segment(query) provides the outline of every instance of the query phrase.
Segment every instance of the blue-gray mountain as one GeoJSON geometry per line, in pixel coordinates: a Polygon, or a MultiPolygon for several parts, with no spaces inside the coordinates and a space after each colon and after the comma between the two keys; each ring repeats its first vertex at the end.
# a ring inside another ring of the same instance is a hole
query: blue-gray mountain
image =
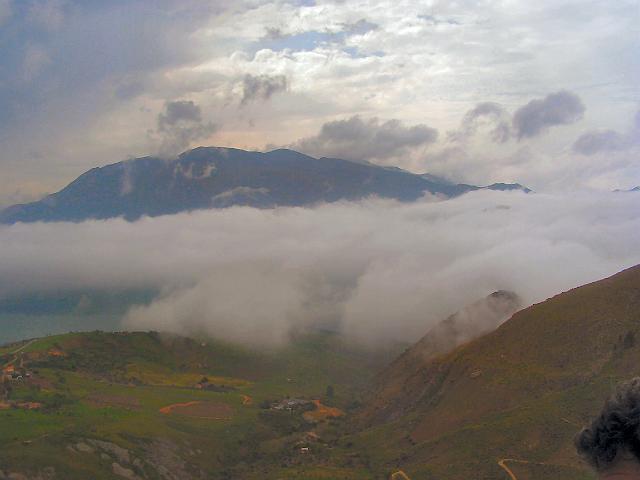
{"type": "Polygon", "coordinates": [[[77,221],[118,217],[134,220],[142,216],[156,216],[200,209],[219,208],[241,205],[263,208],[282,206],[304,206],[343,200],[356,200],[371,196],[375,196],[409,202],[429,193],[449,198],[480,188],[531,191],[517,184],[496,184],[486,187],[452,183],[431,175],[418,175],[396,168],[389,168],[332,158],[315,158],[290,150],[281,149],[263,153],[229,148],[199,147],[181,154],[177,159],[170,160],[148,157],[133,159],[89,170],[60,191],[36,202],[11,206],[0,213],[0,223],[47,221],[77,221]]]}

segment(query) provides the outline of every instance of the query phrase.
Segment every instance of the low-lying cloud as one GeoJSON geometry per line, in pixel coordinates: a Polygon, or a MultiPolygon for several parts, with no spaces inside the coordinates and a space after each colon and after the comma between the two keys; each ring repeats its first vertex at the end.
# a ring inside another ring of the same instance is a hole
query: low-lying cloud
{"type": "Polygon", "coordinates": [[[424,124],[406,126],[400,120],[394,119],[384,121],[376,117],[365,119],[357,115],[344,120],[331,121],[323,124],[319,133],[315,136],[304,138],[291,145],[292,148],[317,157],[335,157],[359,161],[366,160],[382,160],[400,156],[417,147],[426,146],[435,142],[438,137],[438,131],[424,124]]]}
{"type": "Polygon", "coordinates": [[[638,111],[635,116],[634,122],[628,132],[622,133],[612,130],[594,130],[584,133],[577,139],[573,145],[573,151],[588,156],[603,152],[610,152],[627,150],[640,145],[640,111],[638,111]]]}
{"type": "Polygon", "coordinates": [[[151,304],[134,306],[123,319],[125,328],[165,330],[182,333],[204,332],[230,340],[270,346],[287,340],[290,331],[316,325],[337,329],[361,341],[373,343],[395,340],[415,341],[436,323],[462,307],[499,289],[514,290],[527,305],[542,300],[559,292],[611,274],[640,262],[640,195],[603,194],[544,195],[482,191],[439,203],[429,199],[410,204],[378,200],[324,205],[313,209],[287,208],[264,210],[242,207],[142,219],[132,224],[121,219],[78,223],[19,224],[0,227],[0,298],[29,293],[89,289],[152,289],[161,292],[151,304]]]}

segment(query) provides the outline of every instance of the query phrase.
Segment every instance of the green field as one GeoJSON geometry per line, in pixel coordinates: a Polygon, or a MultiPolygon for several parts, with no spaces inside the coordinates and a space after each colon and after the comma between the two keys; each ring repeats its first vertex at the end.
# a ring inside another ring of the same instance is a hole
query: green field
{"type": "Polygon", "coordinates": [[[154,333],[115,333],[93,332],[58,335],[16,344],[0,350],[2,364],[22,364],[32,377],[4,382],[7,408],[0,410],[0,470],[39,478],[55,471],[55,478],[76,479],[96,478],[175,478],[162,475],[165,471],[178,472],[177,478],[232,478],[363,479],[378,476],[352,447],[339,441],[344,437],[349,415],[371,377],[390,356],[347,347],[336,335],[325,333],[302,336],[281,349],[268,351],[244,348],[209,339],[191,339],[154,333]],[[316,399],[346,411],[348,416],[310,425],[299,412],[280,412],[267,408],[270,404],[288,397],[316,399]],[[215,413],[193,416],[184,413],[195,407],[178,407],[164,414],[162,408],[193,402],[215,413]],[[18,406],[36,402],[40,408],[29,410],[18,406]],[[197,385],[205,378],[210,390],[197,385]],[[302,446],[310,448],[310,453],[300,454],[302,446]],[[18,354],[8,353],[23,346],[18,354]]]}

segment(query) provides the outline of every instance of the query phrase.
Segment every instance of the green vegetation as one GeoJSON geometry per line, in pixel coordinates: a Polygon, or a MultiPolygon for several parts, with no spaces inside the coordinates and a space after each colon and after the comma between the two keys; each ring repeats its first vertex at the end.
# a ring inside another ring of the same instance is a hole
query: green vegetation
{"type": "Polygon", "coordinates": [[[439,356],[421,355],[416,346],[379,373],[390,352],[372,353],[345,343],[338,335],[326,333],[299,336],[281,349],[260,351],[205,338],[193,339],[156,333],[74,333],[15,344],[0,350],[1,365],[12,363],[23,378],[3,381],[0,391],[0,471],[27,474],[28,478],[103,479],[113,478],[162,479],[168,470],[178,479],[386,479],[400,470],[412,480],[508,479],[513,474],[519,480],[546,478],[593,480],[593,476],[575,454],[571,441],[581,426],[595,413],[616,382],[640,374],[639,316],[640,272],[638,266],[609,279],[568,292],[519,312],[493,333],[439,356]]]}
{"type": "Polygon", "coordinates": [[[162,468],[182,472],[185,478],[202,478],[198,472],[206,472],[206,478],[371,478],[369,469],[350,458],[346,467],[333,459],[350,452],[335,444],[345,427],[344,419],[335,419],[314,425],[303,419],[304,409],[296,412],[271,410],[271,404],[289,396],[326,401],[327,385],[332,385],[331,405],[345,408],[357,399],[365,385],[387,357],[346,346],[338,336],[326,333],[303,336],[279,350],[266,351],[244,348],[211,339],[194,339],[155,333],[108,333],[96,331],[52,336],[10,346],[1,352],[2,364],[13,362],[26,377],[10,381],[0,395],[0,450],[0,471],[38,476],[54,471],[58,479],[119,478],[113,467],[128,469],[140,478],[161,478],[162,468]],[[301,454],[302,445],[310,449],[310,453],[301,454]],[[19,353],[9,353],[23,346],[19,353]]]}
{"type": "Polygon", "coordinates": [[[508,478],[507,472],[497,463],[504,459],[518,460],[507,464],[519,478],[565,478],[585,480],[594,478],[590,471],[577,456],[572,445],[575,434],[598,410],[616,383],[640,375],[640,349],[635,341],[640,323],[640,267],[635,267],[610,278],[565,293],[519,312],[494,332],[429,361],[420,361],[420,355],[407,355],[392,364],[382,375],[374,394],[367,398],[358,418],[359,431],[351,440],[363,450],[377,452],[371,459],[377,466],[400,465],[412,478],[483,479],[508,478]]]}

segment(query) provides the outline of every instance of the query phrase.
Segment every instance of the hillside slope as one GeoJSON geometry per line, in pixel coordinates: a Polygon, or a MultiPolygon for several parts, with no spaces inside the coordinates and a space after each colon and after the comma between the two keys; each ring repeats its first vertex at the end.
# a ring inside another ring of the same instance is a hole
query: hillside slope
{"type": "Polygon", "coordinates": [[[336,429],[357,393],[388,355],[358,349],[331,333],[314,333],[295,338],[291,344],[278,350],[259,351],[204,338],[197,340],[154,332],[118,333],[90,332],[52,336],[0,347],[0,479],[45,480],[127,479],[132,480],[199,480],[240,478],[250,480],[279,479],[367,479],[372,477],[364,461],[349,455],[347,467],[332,467],[325,459],[343,457],[349,453],[345,448],[335,448],[336,429]],[[311,448],[311,455],[300,456],[300,443],[311,448]],[[285,404],[293,396],[294,408],[273,408],[285,404]]]}
{"type": "Polygon", "coordinates": [[[421,398],[418,393],[410,391],[403,394],[407,387],[413,385],[420,376],[425,364],[440,355],[448,353],[460,345],[492,331],[522,307],[521,300],[515,293],[507,291],[498,291],[465,307],[435,326],[422,338],[393,362],[376,377],[377,394],[368,408],[372,415],[381,421],[399,417],[405,411],[411,408],[421,398]],[[380,404],[372,403],[380,399],[380,404]]]}
{"type": "Polygon", "coordinates": [[[383,464],[404,466],[413,479],[509,478],[497,461],[501,459],[516,459],[508,468],[518,472],[518,479],[539,478],[592,478],[572,450],[572,438],[588,417],[597,411],[613,384],[640,373],[640,266],[636,266],[611,277],[564,293],[519,312],[494,332],[445,354],[412,366],[412,373],[404,377],[401,387],[387,383],[380,386],[360,414],[359,421],[364,430],[358,437],[362,448],[383,452],[383,464]]]}
{"type": "MultiPolygon", "coordinates": [[[[200,209],[219,208],[242,205],[264,208],[279,206],[302,206],[342,200],[356,200],[372,196],[412,202],[428,193],[448,198],[481,188],[469,185],[457,185],[431,177],[418,175],[396,168],[388,168],[338,159],[326,158],[317,159],[291,150],[280,149],[264,153],[228,148],[200,147],[181,154],[176,160],[166,160],[150,157],[139,158],[89,170],[60,191],[36,202],[9,207],[0,213],[0,223],[44,221],[75,221],[121,217],[131,220],[144,216],[156,216],[200,209]]],[[[519,185],[495,184],[484,188],[501,190],[510,189],[529,190],[519,185]]]]}

